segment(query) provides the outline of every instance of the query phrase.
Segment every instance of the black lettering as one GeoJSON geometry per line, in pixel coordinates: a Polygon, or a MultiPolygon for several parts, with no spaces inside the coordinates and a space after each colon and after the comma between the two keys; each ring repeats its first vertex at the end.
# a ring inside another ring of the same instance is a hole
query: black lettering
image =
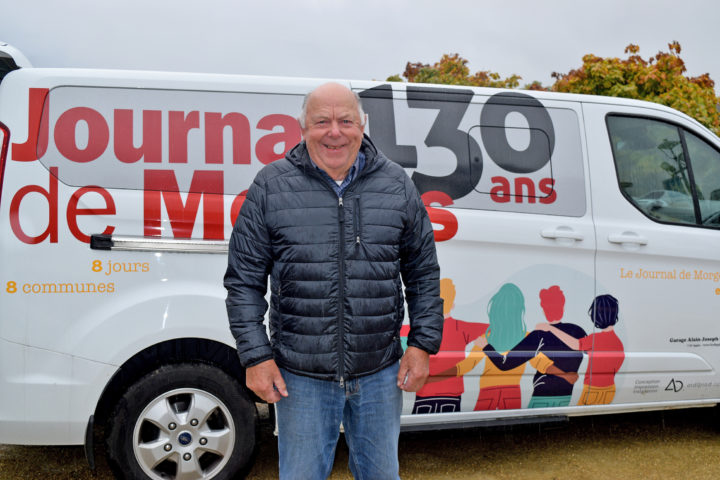
{"type": "Polygon", "coordinates": [[[555,136],[552,121],[546,109],[537,99],[525,94],[514,92],[503,92],[492,96],[486,103],[481,114],[481,133],[483,144],[488,154],[497,165],[512,173],[524,174],[537,171],[548,163],[554,150],[555,136]],[[530,141],[528,147],[523,151],[518,151],[511,147],[506,137],[505,119],[512,111],[524,116],[528,122],[530,133],[530,141]]]}
{"type": "Polygon", "coordinates": [[[457,129],[462,120],[473,97],[473,91],[468,89],[453,89],[407,86],[407,93],[408,105],[412,108],[437,109],[439,112],[425,140],[425,144],[430,147],[437,146],[446,148],[452,151],[456,158],[457,162],[455,170],[449,175],[442,177],[429,176],[415,171],[411,177],[421,194],[429,191],[438,190],[447,194],[453,199],[461,198],[471,192],[480,180],[483,168],[481,149],[475,139],[471,137],[468,132],[457,129]]]}
{"type": "Polygon", "coordinates": [[[417,150],[415,146],[397,144],[396,128],[392,88],[390,84],[384,84],[360,92],[363,108],[371,120],[369,127],[369,135],[381,151],[389,158],[405,168],[417,168],[417,150]]]}

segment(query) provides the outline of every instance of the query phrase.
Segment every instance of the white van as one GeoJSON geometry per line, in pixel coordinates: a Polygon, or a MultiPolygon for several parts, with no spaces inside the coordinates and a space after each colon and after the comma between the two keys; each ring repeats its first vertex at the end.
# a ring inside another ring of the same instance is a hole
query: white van
{"type": "MultiPolygon", "coordinates": [[[[132,478],[230,478],[249,464],[255,444],[256,398],[246,390],[227,322],[222,279],[226,266],[227,239],[251,181],[262,166],[278,159],[302,138],[296,118],[305,92],[327,80],[98,70],[16,68],[28,62],[4,52],[0,96],[0,285],[0,444],[85,444],[92,465],[94,442],[104,441],[117,475],[132,478]]],[[[565,419],[569,416],[716,405],[720,399],[720,139],[688,116],[657,104],[615,98],[477,88],[345,80],[363,99],[371,138],[390,158],[404,166],[423,196],[434,224],[446,306],[443,347],[431,364],[431,382],[419,393],[405,395],[403,425],[406,430],[565,419]]]]}

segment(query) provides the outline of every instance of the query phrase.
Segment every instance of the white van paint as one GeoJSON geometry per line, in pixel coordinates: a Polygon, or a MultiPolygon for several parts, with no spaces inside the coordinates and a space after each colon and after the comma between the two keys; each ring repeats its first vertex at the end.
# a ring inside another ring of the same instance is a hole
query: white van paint
{"type": "MultiPolygon", "coordinates": [[[[0,85],[0,190],[0,263],[2,267],[0,313],[0,444],[92,444],[94,422],[108,425],[112,461],[128,461],[150,478],[161,478],[153,463],[183,466],[182,451],[199,456],[210,448],[198,443],[208,429],[221,439],[207,465],[194,467],[210,477],[243,467],[254,439],[251,397],[242,391],[242,376],[227,323],[222,283],[229,235],[247,189],[260,167],[280,157],[301,138],[295,118],[306,92],[327,80],[121,71],[22,68],[7,74],[0,85]],[[157,433],[146,425],[168,419],[167,404],[182,410],[186,399],[207,403],[197,430],[181,413],[175,429],[163,424],[157,433]],[[153,450],[144,458],[142,449],[159,438],[166,438],[171,451],[153,450]],[[183,364],[197,365],[198,377],[189,376],[183,364]],[[183,429],[191,438],[186,446],[176,432],[183,429]],[[176,395],[165,404],[167,390],[176,395]]],[[[465,359],[488,322],[490,300],[508,283],[521,293],[522,318],[528,333],[545,320],[538,292],[556,285],[564,292],[563,320],[581,327],[587,335],[599,332],[587,312],[596,296],[611,294],[618,302],[618,321],[613,329],[623,348],[607,351],[596,345],[583,355],[566,406],[529,408],[537,372],[527,364],[518,379],[519,408],[475,410],[482,382],[503,386],[504,375],[482,374],[491,361],[486,358],[461,378],[459,413],[411,414],[416,394],[406,394],[403,421],[405,429],[437,428],[667,408],[716,405],[720,399],[720,324],[716,321],[720,299],[720,152],[720,140],[695,120],[661,105],[615,98],[399,83],[342,81],[360,94],[369,117],[369,135],[388,156],[404,166],[422,193],[434,225],[442,274],[457,290],[446,331],[454,327],[454,343],[435,358],[434,374],[465,359]],[[597,382],[601,376],[615,388],[611,401],[582,402],[583,384],[597,382]],[[598,365],[620,359],[620,370],[604,371],[598,365]]],[[[440,393],[440,381],[426,391],[440,393]]]]}

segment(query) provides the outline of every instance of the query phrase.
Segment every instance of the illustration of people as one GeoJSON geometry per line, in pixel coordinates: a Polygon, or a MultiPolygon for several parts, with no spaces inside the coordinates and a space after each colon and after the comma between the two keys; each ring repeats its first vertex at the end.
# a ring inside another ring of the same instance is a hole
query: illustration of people
{"type": "Polygon", "coordinates": [[[588,353],[588,365],[579,405],[598,405],[611,403],[614,397],[616,389],[614,379],[624,360],[624,346],[614,331],[614,326],[618,321],[619,304],[617,299],[610,294],[596,296],[588,312],[596,328],[602,331],[577,339],[566,333],[559,328],[548,323],[540,324],[536,328],[551,332],[572,349],[588,353]]]}
{"type": "MultiPolygon", "coordinates": [[[[489,360],[499,369],[504,371],[511,370],[533,359],[541,352],[554,363],[545,372],[537,371],[533,380],[533,394],[527,408],[535,408],[567,406],[571,400],[573,385],[577,378],[577,372],[583,358],[583,354],[572,349],[550,332],[536,329],[530,333],[505,355],[501,355],[483,337],[474,343],[483,349],[489,360]],[[561,370],[563,374],[557,374],[557,369],[561,370]]],[[[540,305],[549,324],[576,339],[586,337],[586,332],[580,327],[574,324],[561,322],[564,314],[565,298],[563,291],[559,286],[555,285],[539,291],[540,305]]]]}
{"type": "MultiPolygon", "coordinates": [[[[496,351],[505,352],[511,349],[525,337],[526,329],[524,318],[525,307],[524,298],[519,288],[511,283],[505,283],[491,299],[488,305],[489,328],[483,336],[496,351]]],[[[499,369],[490,361],[486,361],[480,380],[479,395],[474,410],[517,409],[521,407],[521,393],[519,384],[525,368],[524,363],[511,370],[503,371],[499,369]]],[[[461,377],[473,369],[486,356],[481,347],[474,346],[466,358],[453,367],[447,369],[438,375],[461,377]]],[[[553,363],[542,354],[529,362],[538,369],[543,371],[553,363]]]]}
{"type": "MultiPolygon", "coordinates": [[[[452,280],[448,278],[441,278],[440,283],[440,295],[444,302],[443,306],[444,320],[442,340],[438,354],[430,356],[430,378],[450,367],[454,368],[458,361],[464,359],[464,351],[467,345],[485,332],[488,327],[487,323],[468,322],[454,319],[450,314],[454,306],[456,290],[452,280]]],[[[452,376],[454,377],[440,377],[439,381],[427,383],[417,392],[412,412],[414,414],[456,412],[460,411],[461,397],[464,391],[463,377],[452,376]]]]}

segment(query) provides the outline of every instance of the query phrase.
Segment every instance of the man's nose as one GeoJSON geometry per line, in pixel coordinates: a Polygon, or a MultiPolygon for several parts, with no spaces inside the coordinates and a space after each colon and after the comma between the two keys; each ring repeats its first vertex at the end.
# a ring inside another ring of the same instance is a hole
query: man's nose
{"type": "Polygon", "coordinates": [[[330,125],[330,132],[329,132],[331,136],[338,136],[340,135],[340,131],[339,122],[335,121],[332,121],[330,125]]]}

